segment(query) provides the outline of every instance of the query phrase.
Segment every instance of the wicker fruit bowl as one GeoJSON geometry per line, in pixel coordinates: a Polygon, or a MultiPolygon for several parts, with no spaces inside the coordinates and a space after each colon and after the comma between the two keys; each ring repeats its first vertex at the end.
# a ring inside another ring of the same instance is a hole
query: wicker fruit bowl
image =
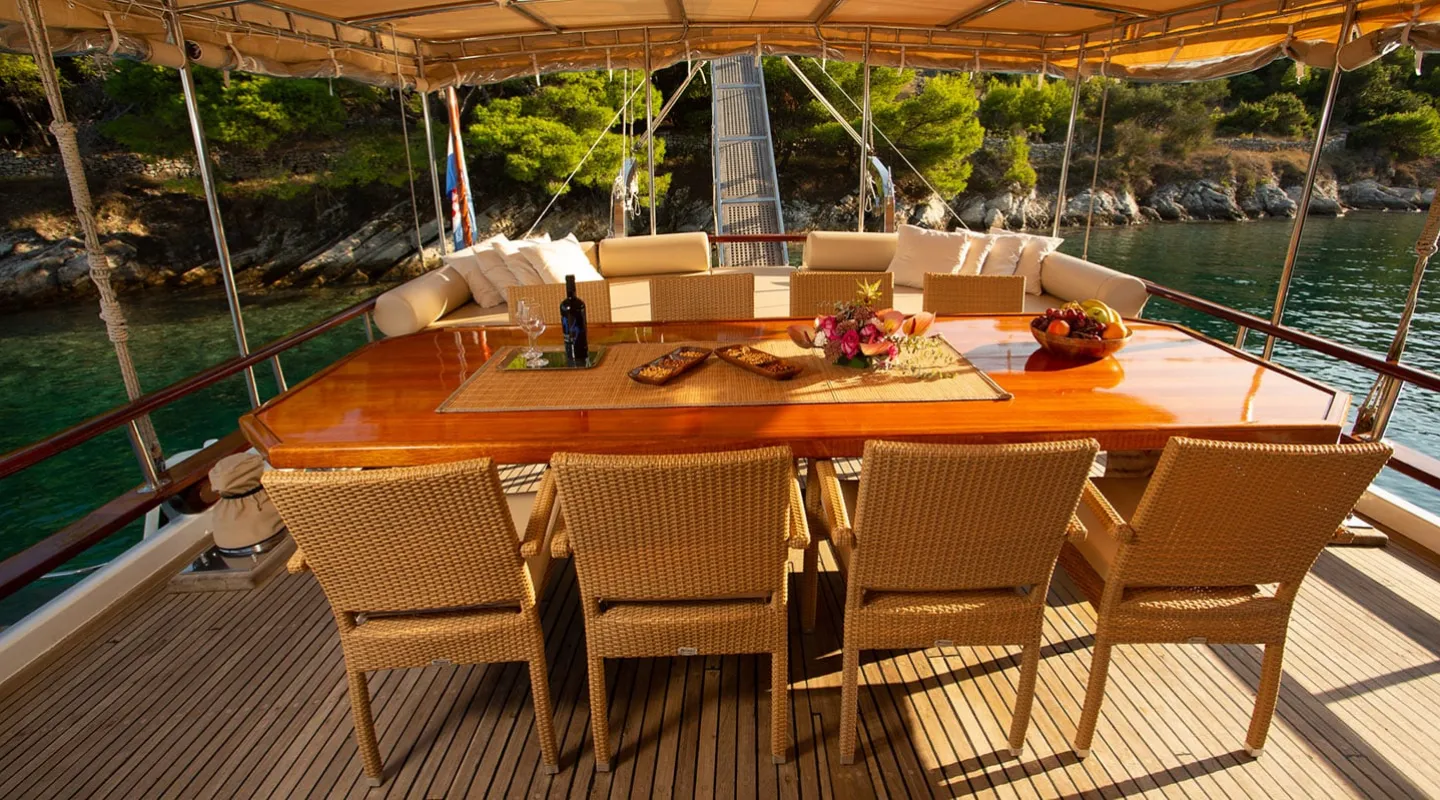
{"type": "Polygon", "coordinates": [[[1133,331],[1128,331],[1123,338],[1101,339],[1088,339],[1053,335],[1033,326],[1029,330],[1045,351],[1054,355],[1077,360],[1097,360],[1113,354],[1124,348],[1133,335],[1133,331]]]}

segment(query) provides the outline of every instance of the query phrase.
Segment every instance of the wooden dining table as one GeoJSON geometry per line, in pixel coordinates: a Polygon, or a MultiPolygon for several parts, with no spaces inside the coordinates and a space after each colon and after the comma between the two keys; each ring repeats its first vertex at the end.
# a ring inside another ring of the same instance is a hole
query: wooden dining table
{"type": "MultiPolygon", "coordinates": [[[[443,462],[487,455],[502,463],[539,463],[562,451],[601,453],[673,453],[788,445],[797,457],[830,458],[861,456],[866,439],[948,443],[1026,442],[1093,437],[1109,451],[1155,450],[1175,435],[1235,441],[1318,444],[1337,442],[1350,400],[1350,395],[1171,323],[1136,321],[1128,347],[1111,357],[1086,363],[1067,360],[1041,351],[1028,329],[1030,315],[967,316],[941,318],[933,329],[1012,397],[988,401],[845,403],[443,413],[436,409],[499,349],[526,342],[518,328],[488,327],[432,330],[368,344],[240,418],[240,427],[276,468],[383,467],[443,462]]],[[[733,342],[784,338],[794,320],[765,319],[698,323],[592,324],[588,330],[591,346],[632,342],[733,342]]],[[[560,345],[553,330],[541,337],[541,347],[560,345]]]]}

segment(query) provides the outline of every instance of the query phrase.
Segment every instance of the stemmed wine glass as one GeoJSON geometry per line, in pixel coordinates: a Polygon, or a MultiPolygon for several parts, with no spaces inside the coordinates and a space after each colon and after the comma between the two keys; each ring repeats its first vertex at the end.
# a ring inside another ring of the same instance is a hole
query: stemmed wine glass
{"type": "Polygon", "coordinates": [[[522,352],[527,368],[538,368],[544,366],[545,360],[541,352],[536,346],[537,337],[547,328],[544,321],[530,302],[525,300],[518,300],[515,312],[515,317],[518,327],[528,335],[528,347],[522,352]]]}

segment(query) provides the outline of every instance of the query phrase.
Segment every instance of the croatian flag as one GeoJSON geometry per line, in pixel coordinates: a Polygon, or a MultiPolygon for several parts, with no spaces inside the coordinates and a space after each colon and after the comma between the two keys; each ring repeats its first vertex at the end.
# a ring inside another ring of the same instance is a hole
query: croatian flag
{"type": "Polygon", "coordinates": [[[474,245],[475,218],[467,171],[463,168],[465,161],[458,121],[459,116],[456,96],[452,88],[448,93],[451,127],[447,148],[446,192],[450,202],[452,214],[451,223],[454,248],[457,251],[474,245]]]}

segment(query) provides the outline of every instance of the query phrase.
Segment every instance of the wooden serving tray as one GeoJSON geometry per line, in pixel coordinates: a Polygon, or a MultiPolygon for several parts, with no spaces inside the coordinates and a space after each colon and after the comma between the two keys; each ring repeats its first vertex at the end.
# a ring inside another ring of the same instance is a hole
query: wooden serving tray
{"type": "Polygon", "coordinates": [[[631,379],[641,383],[658,386],[662,385],[705,362],[713,352],[709,349],[692,346],[681,346],[668,353],[629,371],[628,375],[631,379]]]}
{"type": "Polygon", "coordinates": [[[745,344],[736,344],[717,349],[714,354],[722,360],[746,370],[773,380],[788,380],[803,372],[803,367],[786,361],[776,356],[745,344]]]}

